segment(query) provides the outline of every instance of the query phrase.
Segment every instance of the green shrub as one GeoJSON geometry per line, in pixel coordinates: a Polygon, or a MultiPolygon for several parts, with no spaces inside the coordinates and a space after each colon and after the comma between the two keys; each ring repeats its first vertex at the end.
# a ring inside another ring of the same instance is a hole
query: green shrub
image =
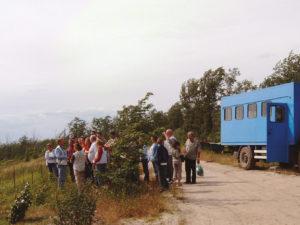
{"type": "Polygon", "coordinates": [[[43,184],[43,185],[39,187],[36,191],[35,198],[35,203],[37,206],[44,205],[46,201],[47,197],[47,192],[49,187],[45,184],[43,184]]]}
{"type": "Polygon", "coordinates": [[[11,208],[11,211],[9,217],[9,222],[12,224],[14,224],[23,219],[27,210],[31,204],[32,202],[32,196],[30,190],[30,185],[27,183],[26,183],[23,190],[22,190],[17,198],[11,208]]]}
{"type": "Polygon", "coordinates": [[[96,207],[96,200],[92,193],[93,193],[89,188],[89,192],[84,191],[80,193],[75,188],[65,193],[59,198],[57,200],[57,218],[54,219],[54,223],[57,225],[91,225],[94,214],[96,207]]]}

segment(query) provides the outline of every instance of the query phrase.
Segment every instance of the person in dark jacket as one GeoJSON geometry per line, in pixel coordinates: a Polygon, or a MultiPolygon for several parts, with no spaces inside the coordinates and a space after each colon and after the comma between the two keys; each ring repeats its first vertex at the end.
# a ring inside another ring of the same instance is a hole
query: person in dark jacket
{"type": "Polygon", "coordinates": [[[157,155],[158,173],[159,179],[159,183],[161,190],[162,191],[166,190],[169,188],[169,184],[167,180],[167,175],[168,171],[167,162],[168,164],[169,155],[167,149],[164,147],[162,138],[159,138],[157,142],[158,144],[157,155]]]}

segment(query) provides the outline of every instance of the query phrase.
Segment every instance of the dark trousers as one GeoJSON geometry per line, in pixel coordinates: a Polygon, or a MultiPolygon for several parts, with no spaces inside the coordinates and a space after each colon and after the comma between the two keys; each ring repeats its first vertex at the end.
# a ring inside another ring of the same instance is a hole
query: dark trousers
{"type": "Polygon", "coordinates": [[[169,181],[173,180],[173,159],[171,155],[170,154],[168,159],[167,166],[167,178],[169,181]]]}
{"type": "Polygon", "coordinates": [[[96,185],[99,186],[103,185],[104,183],[104,181],[100,179],[104,178],[100,176],[103,175],[105,172],[106,174],[107,169],[107,165],[106,163],[104,164],[97,164],[96,166],[96,170],[97,174],[95,175],[96,179],[96,185]]]}
{"type": "Polygon", "coordinates": [[[167,178],[167,174],[168,170],[167,165],[161,166],[163,165],[159,165],[158,170],[159,168],[159,183],[160,187],[164,189],[168,189],[169,187],[169,185],[166,178],[167,178]]]}
{"type": "Polygon", "coordinates": [[[92,164],[88,161],[87,163],[86,161],[85,171],[85,175],[86,179],[92,181],[93,183],[94,179],[93,170],[92,164]]]}
{"type": "Polygon", "coordinates": [[[55,163],[48,163],[47,167],[48,167],[50,174],[52,174],[56,177],[58,177],[58,171],[57,164],[55,163]]]}
{"type": "Polygon", "coordinates": [[[155,174],[156,180],[158,181],[159,167],[157,162],[154,161],[152,162],[155,174]]]}
{"type": "Polygon", "coordinates": [[[144,181],[149,181],[149,175],[148,160],[146,159],[142,159],[141,163],[142,161],[142,163],[144,175],[144,181]]]}
{"type": "Polygon", "coordinates": [[[196,183],[196,160],[191,160],[186,158],[185,161],[186,178],[186,182],[189,183],[196,183]],[[192,178],[191,180],[191,176],[192,174],[192,178]]]}
{"type": "Polygon", "coordinates": [[[69,171],[72,183],[73,182],[75,182],[75,177],[73,168],[73,164],[74,163],[68,162],[69,171]]]}

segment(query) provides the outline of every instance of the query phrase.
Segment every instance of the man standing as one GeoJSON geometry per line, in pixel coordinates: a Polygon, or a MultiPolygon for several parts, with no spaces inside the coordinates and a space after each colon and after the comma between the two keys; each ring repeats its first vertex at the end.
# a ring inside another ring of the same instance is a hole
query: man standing
{"type": "Polygon", "coordinates": [[[167,149],[169,157],[168,156],[167,171],[168,169],[167,175],[168,181],[171,182],[173,181],[173,156],[172,158],[173,152],[175,152],[176,151],[173,146],[177,141],[173,134],[173,130],[172,129],[168,129],[167,131],[163,133],[165,137],[164,147],[167,149]]]}
{"type": "Polygon", "coordinates": [[[70,138],[69,141],[69,145],[67,151],[68,160],[68,164],[70,175],[72,182],[75,182],[75,178],[74,174],[73,165],[72,159],[74,152],[75,152],[74,147],[75,142],[73,138],[70,138]]]}
{"type": "Polygon", "coordinates": [[[66,180],[66,176],[67,164],[67,153],[63,148],[64,143],[64,139],[60,138],[62,139],[58,139],[57,144],[58,142],[58,145],[54,151],[56,159],[57,159],[58,175],[58,184],[61,189],[63,187],[66,180]]]}
{"type": "Polygon", "coordinates": [[[196,159],[198,164],[200,163],[200,156],[201,146],[199,141],[195,139],[195,134],[192,132],[188,132],[188,138],[185,144],[185,161],[186,179],[186,183],[189,184],[195,184],[196,182],[196,159]],[[192,178],[191,180],[191,176],[192,174],[192,178]]]}
{"type": "Polygon", "coordinates": [[[163,146],[163,139],[159,138],[158,140],[157,159],[158,166],[159,184],[162,192],[168,189],[169,187],[169,185],[166,179],[167,173],[167,164],[169,156],[168,153],[167,149],[163,146]]]}
{"type": "Polygon", "coordinates": [[[95,159],[96,153],[98,152],[97,145],[96,143],[97,139],[96,135],[91,135],[90,139],[91,145],[88,152],[87,163],[86,173],[86,177],[92,180],[93,182],[94,178],[93,173],[93,168],[92,164],[94,159],[95,159]]]}

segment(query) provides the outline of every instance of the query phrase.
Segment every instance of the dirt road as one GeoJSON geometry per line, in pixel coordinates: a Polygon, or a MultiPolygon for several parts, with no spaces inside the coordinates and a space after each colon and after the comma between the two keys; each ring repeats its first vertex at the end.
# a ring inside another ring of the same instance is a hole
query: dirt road
{"type": "Polygon", "coordinates": [[[183,186],[183,190],[185,199],[184,202],[179,204],[179,208],[186,224],[209,225],[251,225],[278,225],[287,225],[300,224],[300,176],[286,175],[282,175],[271,172],[254,170],[250,171],[246,171],[238,168],[211,163],[203,163],[205,173],[205,177],[199,179],[199,183],[195,185],[187,185],[183,186]]]}
{"type": "Polygon", "coordinates": [[[296,225],[300,225],[300,176],[288,175],[281,175],[273,172],[253,170],[247,171],[234,167],[221,165],[214,163],[202,163],[205,171],[205,177],[198,179],[199,184],[191,185],[183,185],[183,190],[184,200],[176,202],[178,210],[172,214],[163,214],[160,219],[148,222],[137,221],[129,224],[153,224],[206,225],[296,225]]]}

